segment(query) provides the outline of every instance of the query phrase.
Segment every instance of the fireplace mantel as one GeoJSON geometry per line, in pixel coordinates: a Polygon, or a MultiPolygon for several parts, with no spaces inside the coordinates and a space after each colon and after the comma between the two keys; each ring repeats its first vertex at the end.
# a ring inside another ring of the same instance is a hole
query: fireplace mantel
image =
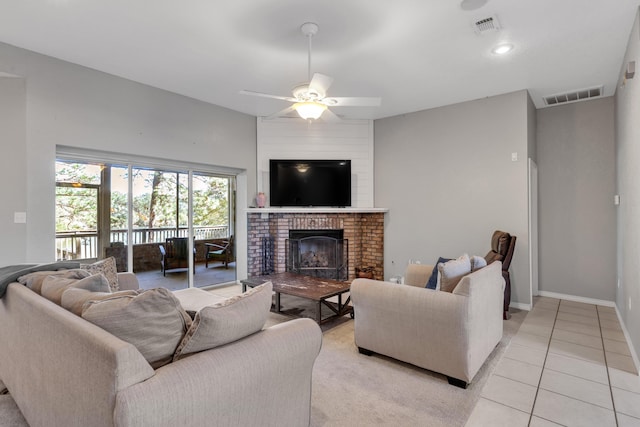
{"type": "Polygon", "coordinates": [[[264,208],[247,208],[245,213],[296,213],[307,214],[330,213],[385,213],[390,210],[387,208],[369,208],[347,207],[343,208],[321,207],[266,207],[264,208]]]}

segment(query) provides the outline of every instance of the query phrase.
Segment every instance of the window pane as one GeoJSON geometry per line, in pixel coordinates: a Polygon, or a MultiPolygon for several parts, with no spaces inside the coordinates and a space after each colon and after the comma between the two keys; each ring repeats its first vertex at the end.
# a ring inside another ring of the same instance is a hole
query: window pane
{"type": "Polygon", "coordinates": [[[102,166],[98,165],[78,163],[72,163],[57,161],[56,164],[56,182],[61,183],[78,183],[99,185],[101,182],[101,176],[100,174],[102,166]]]}
{"type": "Polygon", "coordinates": [[[179,237],[177,228],[178,222],[178,211],[177,206],[178,192],[176,184],[179,175],[174,172],[167,172],[142,169],[133,169],[133,178],[134,182],[133,193],[133,227],[136,232],[136,239],[133,243],[162,242],[168,237],[179,237]]]}
{"type": "Polygon", "coordinates": [[[119,243],[128,244],[127,228],[128,226],[128,167],[113,166],[111,169],[110,204],[110,236],[109,243],[119,243]]]}
{"type": "Polygon", "coordinates": [[[56,186],[56,259],[63,260],[97,258],[97,196],[98,192],[97,188],[65,187],[56,186]]]}
{"type": "Polygon", "coordinates": [[[194,190],[193,191],[194,204],[193,211],[193,224],[197,239],[228,238],[232,232],[229,230],[230,224],[229,201],[229,178],[194,174],[193,181],[194,190]]]}

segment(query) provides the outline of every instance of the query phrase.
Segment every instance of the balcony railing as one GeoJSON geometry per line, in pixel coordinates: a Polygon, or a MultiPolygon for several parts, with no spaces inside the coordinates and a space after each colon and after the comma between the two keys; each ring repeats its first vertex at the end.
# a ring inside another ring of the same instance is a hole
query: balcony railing
{"type": "MultiPolygon", "coordinates": [[[[56,233],[56,260],[62,260],[91,259],[98,258],[98,235],[97,231],[75,231],[73,232],[64,232],[56,233]]],[[[132,230],[132,240],[134,245],[149,243],[160,243],[171,237],[188,237],[188,229],[185,227],[180,229],[170,228],[136,229],[132,230]]],[[[226,224],[216,226],[204,226],[194,227],[195,240],[205,240],[229,237],[229,228],[226,224]]],[[[129,231],[120,229],[110,231],[110,243],[120,242],[127,246],[129,231]]]]}

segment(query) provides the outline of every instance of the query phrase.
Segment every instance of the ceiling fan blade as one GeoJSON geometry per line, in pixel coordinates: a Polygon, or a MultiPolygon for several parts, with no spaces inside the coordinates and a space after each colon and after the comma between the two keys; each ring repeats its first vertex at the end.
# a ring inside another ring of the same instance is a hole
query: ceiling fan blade
{"type": "Polygon", "coordinates": [[[377,107],[381,105],[381,98],[377,97],[329,97],[324,99],[320,102],[329,106],[349,106],[372,107],[377,107]]]}
{"type": "Polygon", "coordinates": [[[321,116],[322,120],[329,122],[340,122],[342,119],[334,113],[329,109],[326,109],[321,116]]]}
{"type": "Polygon", "coordinates": [[[329,76],[318,73],[314,73],[313,77],[309,84],[309,88],[316,91],[320,94],[320,97],[324,97],[326,94],[328,89],[333,82],[333,78],[329,76]]]}
{"type": "Polygon", "coordinates": [[[267,120],[285,116],[296,109],[294,107],[292,104],[291,106],[272,114],[266,117],[263,118],[267,120]]]}
{"type": "Polygon", "coordinates": [[[246,90],[242,90],[238,92],[241,93],[239,94],[254,96],[267,98],[283,100],[291,102],[297,102],[296,98],[282,96],[274,95],[258,92],[246,90]]]}

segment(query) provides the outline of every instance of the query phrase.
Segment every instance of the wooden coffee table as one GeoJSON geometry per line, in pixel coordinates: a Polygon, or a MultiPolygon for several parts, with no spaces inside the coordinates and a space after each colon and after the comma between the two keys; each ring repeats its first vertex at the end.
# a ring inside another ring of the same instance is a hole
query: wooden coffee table
{"type": "Polygon", "coordinates": [[[343,294],[349,292],[350,288],[350,283],[329,279],[325,279],[307,276],[286,272],[260,276],[255,276],[241,281],[243,293],[247,291],[247,287],[253,288],[262,284],[268,281],[272,282],[275,295],[275,304],[274,311],[281,314],[280,295],[283,294],[311,300],[316,303],[316,322],[320,324],[347,314],[353,315],[353,308],[349,306],[350,295],[343,304],[342,299],[343,294]],[[323,319],[321,311],[323,305],[329,308],[334,314],[323,319]],[[338,303],[328,301],[326,299],[337,296],[338,303]]]}

